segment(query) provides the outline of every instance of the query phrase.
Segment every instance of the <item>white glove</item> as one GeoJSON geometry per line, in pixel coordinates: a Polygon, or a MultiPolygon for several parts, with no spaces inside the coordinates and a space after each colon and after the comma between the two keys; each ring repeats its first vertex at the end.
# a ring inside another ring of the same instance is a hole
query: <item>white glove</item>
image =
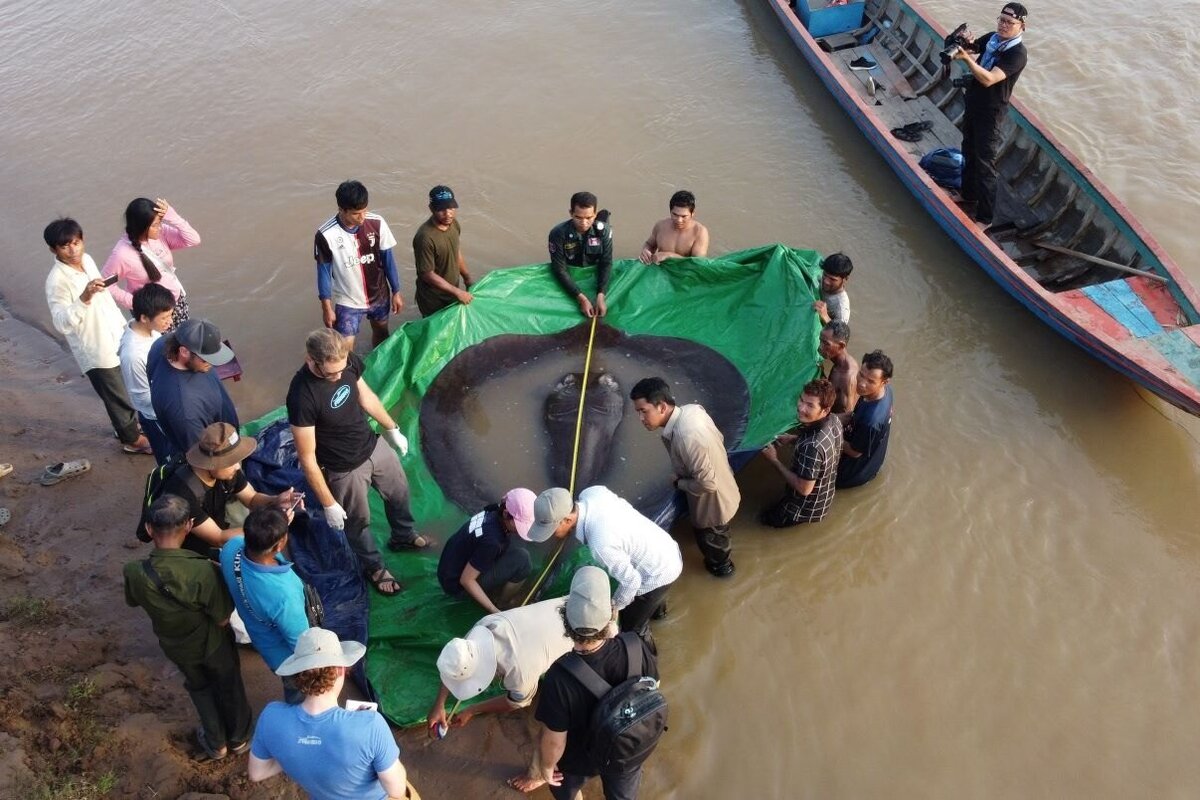
{"type": "Polygon", "coordinates": [[[398,451],[401,456],[406,456],[408,451],[408,441],[398,428],[395,428],[383,431],[382,435],[394,449],[398,451]]]}
{"type": "Polygon", "coordinates": [[[335,502],[331,505],[324,508],[324,514],[326,522],[330,527],[336,530],[344,530],[347,514],[341,505],[335,502]]]}

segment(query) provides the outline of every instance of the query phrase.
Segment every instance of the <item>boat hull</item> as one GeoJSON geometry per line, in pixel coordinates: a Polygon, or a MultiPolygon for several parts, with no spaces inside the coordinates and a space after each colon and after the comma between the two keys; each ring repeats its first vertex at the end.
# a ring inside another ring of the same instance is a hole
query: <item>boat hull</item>
{"type": "MultiPolygon", "coordinates": [[[[1090,301],[1075,294],[1048,292],[955,204],[947,192],[931,180],[911,153],[901,148],[887,125],[875,112],[828,51],[823,50],[784,0],[768,0],[782,25],[818,78],[914,197],[951,239],[997,283],[1048,326],[1105,364],[1190,414],[1200,415],[1200,392],[1194,382],[1167,361],[1161,353],[1119,330],[1112,336],[1099,321],[1090,301]]],[[[1158,268],[1167,273],[1185,317],[1195,314],[1196,293],[1135,219],[1033,116],[1015,103],[1013,112],[1023,126],[1029,127],[1086,181],[1086,188],[1120,216],[1119,223],[1136,237],[1136,244],[1152,254],[1158,268]]],[[[1200,343],[1193,325],[1189,335],[1196,346],[1195,370],[1200,373],[1200,343]]],[[[911,3],[903,6],[916,13],[911,3]]],[[[937,28],[922,17],[922,23],[937,28]]]]}

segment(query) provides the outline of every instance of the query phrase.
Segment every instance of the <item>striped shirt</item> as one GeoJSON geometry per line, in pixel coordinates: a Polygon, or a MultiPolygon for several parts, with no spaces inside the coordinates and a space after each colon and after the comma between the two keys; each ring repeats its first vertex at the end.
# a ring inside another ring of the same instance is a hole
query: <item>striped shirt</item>
{"type": "Polygon", "coordinates": [[[682,558],[679,546],[669,534],[635,509],[632,505],[604,486],[593,486],[581,491],[578,501],[578,519],[575,532],[578,540],[589,547],[594,558],[619,585],[613,597],[614,607],[618,610],[625,608],[636,597],[672,583],[682,573],[682,558]]]}

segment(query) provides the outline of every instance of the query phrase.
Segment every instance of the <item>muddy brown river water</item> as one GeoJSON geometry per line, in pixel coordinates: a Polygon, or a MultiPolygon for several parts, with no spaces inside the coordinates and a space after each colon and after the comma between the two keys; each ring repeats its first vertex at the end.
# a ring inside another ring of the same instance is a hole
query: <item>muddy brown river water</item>
{"type": "MultiPolygon", "coordinates": [[[[41,286],[50,263],[40,229],[60,212],[81,220],[89,253],[101,264],[121,231],[121,210],[135,195],[166,196],[203,236],[203,245],[175,257],[195,315],[212,317],[233,340],[249,374],[234,393],[246,420],[281,404],[306,331],[319,324],[311,252],[314,229],[334,212],[333,189],[345,177],[361,178],[400,241],[398,253],[413,319],[411,236],[424,217],[428,187],[447,182],[459,194],[465,256],[477,272],[544,259],[546,231],[566,216],[568,195],[586,187],[613,211],[617,257],[633,258],[675,188],[693,189],[715,253],[776,241],[853,255],[853,353],[883,347],[896,362],[896,421],[888,462],[878,481],[838,496],[831,519],[808,530],[768,531],[753,522],[756,509],[776,496],[779,480],[759,461],[741,472],[744,502],[735,530],[736,580],[715,583],[684,534],[687,565],[658,638],[672,711],[672,728],[646,774],[644,797],[1196,797],[1200,792],[1200,617],[1195,610],[1200,566],[1200,426],[1146,396],[1041,325],[975,267],[919,209],[814,78],[766,8],[754,2],[517,2],[296,4],[277,1],[174,4],[57,1],[5,6],[0,31],[0,291],[14,312],[49,328],[41,286]]],[[[1085,4],[1030,4],[1030,64],[1016,92],[1127,203],[1195,281],[1200,155],[1195,4],[1176,0],[1140,7],[1103,0],[1085,4]]],[[[998,9],[989,2],[927,4],[946,27],[965,19],[982,30],[998,9]]],[[[657,443],[626,419],[639,454],[661,456],[657,443]]]]}

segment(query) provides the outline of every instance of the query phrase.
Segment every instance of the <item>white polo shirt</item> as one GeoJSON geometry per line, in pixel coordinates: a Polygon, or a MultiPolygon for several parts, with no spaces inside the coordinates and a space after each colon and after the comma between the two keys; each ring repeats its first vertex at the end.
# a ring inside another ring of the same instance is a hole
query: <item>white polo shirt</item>
{"type": "Polygon", "coordinates": [[[613,599],[614,606],[621,611],[636,597],[672,583],[682,572],[682,558],[679,546],[669,534],[623,499],[604,486],[592,486],[581,492],[578,502],[579,515],[575,531],[578,540],[589,547],[594,558],[619,585],[613,599]]]}

